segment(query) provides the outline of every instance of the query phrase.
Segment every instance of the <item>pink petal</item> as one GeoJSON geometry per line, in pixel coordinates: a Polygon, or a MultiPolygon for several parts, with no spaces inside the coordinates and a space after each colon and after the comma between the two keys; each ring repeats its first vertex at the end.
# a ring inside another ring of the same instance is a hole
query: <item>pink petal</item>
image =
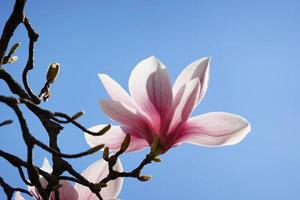
{"type": "Polygon", "coordinates": [[[150,131],[153,129],[150,122],[149,123],[148,119],[136,110],[127,106],[121,102],[116,101],[112,100],[101,100],[100,103],[101,106],[103,111],[111,118],[116,121],[126,126],[133,127],[136,131],[136,132],[140,134],[140,136],[147,139],[151,137],[151,133],[154,131],[150,131]]]}
{"type": "Polygon", "coordinates": [[[141,118],[138,115],[137,110],[127,106],[127,105],[122,102],[113,100],[101,100],[100,103],[100,105],[103,111],[112,119],[122,124],[130,126],[137,126],[139,125],[135,123],[137,122],[141,122],[141,118]]]}
{"type": "Polygon", "coordinates": [[[104,86],[107,92],[113,100],[118,101],[124,103],[128,106],[131,106],[132,108],[136,108],[132,99],[124,89],[115,81],[112,78],[105,74],[98,74],[98,75],[104,86]]]}
{"type": "MultiPolygon", "coordinates": [[[[97,146],[95,145],[105,144],[109,149],[113,151],[117,151],[119,150],[124,139],[126,135],[123,131],[119,126],[112,126],[109,130],[108,132],[101,136],[93,136],[86,133],[85,132],[85,137],[87,141],[88,144],[92,147],[97,146]]],[[[135,136],[131,134],[131,141],[129,147],[127,148],[127,152],[140,150],[144,148],[148,145],[146,141],[142,138],[135,136]]],[[[97,132],[104,128],[107,125],[99,125],[89,128],[90,131],[97,132]]]]}
{"type": "Polygon", "coordinates": [[[25,200],[25,199],[18,190],[15,194],[15,200],[25,200]]]}
{"type": "MultiPolygon", "coordinates": [[[[86,169],[82,174],[85,178],[91,182],[96,183],[97,183],[107,176],[109,171],[107,162],[102,159],[95,162],[86,169]]],[[[119,178],[117,179],[109,182],[107,187],[102,189],[100,193],[103,198],[105,200],[117,198],[118,194],[120,193],[123,182],[123,178],[119,178]]],[[[79,195],[78,199],[87,200],[98,200],[98,199],[95,194],[91,192],[89,188],[86,187],[79,184],[75,184],[74,188],[75,188],[79,195]]],[[[118,160],[114,168],[115,170],[119,171],[123,171],[122,165],[119,159],[118,160]]]]}
{"type": "Polygon", "coordinates": [[[184,123],[189,117],[196,103],[196,102],[199,92],[201,86],[198,78],[197,78],[190,81],[181,88],[178,92],[174,99],[173,105],[171,106],[175,109],[174,110],[173,118],[171,123],[169,132],[171,132],[180,124],[184,123]]]}
{"type": "Polygon", "coordinates": [[[251,127],[248,121],[240,116],[234,114],[221,112],[212,112],[208,113],[194,117],[188,120],[182,133],[180,139],[179,137],[178,143],[182,143],[181,142],[194,144],[202,146],[218,146],[233,145],[239,143],[250,131],[251,127]]]}
{"type": "Polygon", "coordinates": [[[167,114],[172,102],[172,98],[173,98],[171,85],[166,68],[159,60],[152,56],[138,63],[132,72],[129,81],[129,89],[132,96],[136,104],[141,111],[147,115],[156,131],[159,132],[161,121],[163,121],[167,114]]]}
{"type": "Polygon", "coordinates": [[[201,86],[201,90],[197,99],[198,103],[201,101],[205,94],[207,89],[209,76],[209,70],[210,58],[208,57],[204,57],[197,60],[190,64],[180,73],[175,82],[173,88],[173,94],[177,94],[182,87],[188,82],[193,79],[197,78],[200,80],[201,86]]]}

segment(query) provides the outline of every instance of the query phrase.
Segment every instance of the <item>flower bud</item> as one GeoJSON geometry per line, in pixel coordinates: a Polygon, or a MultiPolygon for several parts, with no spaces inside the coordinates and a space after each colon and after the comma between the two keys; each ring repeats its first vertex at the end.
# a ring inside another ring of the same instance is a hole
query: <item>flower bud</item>
{"type": "Polygon", "coordinates": [[[153,160],[155,162],[161,162],[161,159],[158,157],[154,157],[153,160]]]}
{"type": "Polygon", "coordinates": [[[72,120],[75,120],[79,118],[80,117],[86,113],[83,111],[81,111],[77,113],[73,116],[72,115],[72,120]]]}
{"type": "Polygon", "coordinates": [[[12,123],[13,123],[13,121],[9,119],[10,120],[6,120],[0,123],[0,126],[3,126],[8,125],[12,123]]]}
{"type": "Polygon", "coordinates": [[[152,177],[149,175],[142,175],[144,176],[140,176],[139,179],[141,181],[145,182],[151,180],[152,177]]]}
{"type": "Polygon", "coordinates": [[[61,66],[57,63],[52,63],[51,65],[50,63],[48,70],[46,78],[47,80],[48,81],[52,83],[54,82],[57,77],[60,67],[61,66]]]}
{"type": "Polygon", "coordinates": [[[125,138],[122,143],[121,146],[121,147],[120,151],[125,152],[129,145],[131,140],[131,136],[128,134],[126,134],[125,138]]]}
{"type": "Polygon", "coordinates": [[[98,145],[94,147],[93,147],[87,151],[88,154],[92,154],[103,148],[105,145],[103,144],[99,144],[101,145],[98,145]]]}
{"type": "Polygon", "coordinates": [[[99,190],[105,187],[107,187],[107,184],[105,183],[100,183],[102,182],[94,184],[95,189],[99,190]]]}
{"type": "Polygon", "coordinates": [[[14,54],[14,53],[16,50],[20,45],[19,41],[18,43],[15,43],[10,50],[8,54],[8,58],[9,57],[14,54]]]}
{"type": "Polygon", "coordinates": [[[103,159],[107,161],[108,161],[109,157],[109,148],[107,147],[105,147],[103,153],[103,159]]]}
{"type": "Polygon", "coordinates": [[[17,56],[11,56],[13,57],[9,57],[7,63],[9,63],[10,64],[15,62],[18,58],[17,56]]]}
{"type": "Polygon", "coordinates": [[[111,125],[109,124],[106,126],[97,133],[98,136],[101,135],[105,134],[111,127],[111,125]]]}

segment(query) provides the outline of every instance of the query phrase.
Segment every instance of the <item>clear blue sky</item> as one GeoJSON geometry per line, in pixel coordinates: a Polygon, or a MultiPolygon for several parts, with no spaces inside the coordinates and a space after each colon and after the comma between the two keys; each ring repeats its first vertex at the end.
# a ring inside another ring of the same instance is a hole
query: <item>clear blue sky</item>
{"type": "MultiPolygon", "coordinates": [[[[153,175],[153,179],[147,183],[126,179],[120,196],[122,200],[185,199],[222,200],[269,200],[300,200],[300,133],[299,118],[300,86],[299,82],[300,66],[300,2],[296,0],[227,1],[159,0],[143,1],[139,0],[123,1],[49,1],[29,0],[25,10],[40,37],[36,49],[36,69],[30,73],[30,82],[35,91],[39,91],[43,83],[48,63],[55,61],[61,63],[61,73],[52,88],[52,97],[44,107],[72,114],[85,109],[86,115],[79,120],[88,127],[98,124],[112,122],[100,111],[98,100],[107,96],[97,76],[99,72],[109,74],[125,88],[131,71],[137,62],[153,54],[166,64],[173,81],[181,70],[189,63],[202,56],[212,56],[211,77],[207,94],[203,101],[193,113],[195,115],[211,111],[224,111],[231,112],[244,116],[252,123],[252,131],[245,140],[236,146],[220,148],[202,148],[190,145],[183,145],[170,151],[162,156],[163,163],[149,165],[143,173],[153,175]]],[[[20,138],[19,125],[15,124],[1,128],[0,148],[25,157],[24,143],[20,138]]],[[[88,148],[82,132],[68,125],[59,140],[63,150],[68,153],[81,151],[88,148]]],[[[9,72],[19,77],[26,60],[27,40],[24,28],[19,28],[12,41],[20,41],[22,46],[17,52],[19,59],[17,63],[6,67],[9,72]]],[[[13,185],[22,186],[16,171],[0,158],[0,175],[13,185]]],[[[125,155],[122,159],[125,169],[131,169],[138,164],[147,151],[125,155]]],[[[12,0],[0,0],[0,25],[1,29],[12,8],[12,0]]],[[[30,127],[34,135],[46,142],[45,133],[35,118],[31,114],[26,113],[30,121],[30,127]]],[[[102,155],[99,154],[78,160],[71,161],[80,172],[102,155]]],[[[0,104],[0,121],[9,118],[15,119],[11,111],[0,104]]],[[[44,156],[39,149],[36,149],[36,163],[40,165],[44,156]]],[[[0,93],[9,94],[4,82],[0,82],[0,93]]],[[[5,198],[0,190],[0,200],[5,198]]]]}

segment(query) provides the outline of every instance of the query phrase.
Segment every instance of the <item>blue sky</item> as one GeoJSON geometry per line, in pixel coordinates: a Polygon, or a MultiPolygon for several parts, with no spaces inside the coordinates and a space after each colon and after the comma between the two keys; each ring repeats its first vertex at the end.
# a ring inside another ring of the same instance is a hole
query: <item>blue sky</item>
{"type": "MultiPolygon", "coordinates": [[[[202,56],[212,56],[211,77],[207,94],[203,101],[193,113],[195,115],[211,111],[223,111],[235,113],[243,116],[249,120],[252,126],[252,131],[240,144],[231,147],[215,148],[202,148],[197,146],[185,145],[175,148],[162,156],[163,163],[147,166],[143,174],[150,174],[154,177],[150,182],[142,183],[135,180],[126,179],[120,197],[124,200],[141,199],[145,200],[156,199],[250,200],[259,199],[285,200],[300,200],[299,184],[300,180],[300,135],[299,116],[300,86],[299,82],[300,66],[300,1],[227,1],[159,0],[143,1],[139,0],[123,1],[44,1],[32,0],[27,2],[26,11],[32,24],[40,35],[36,48],[36,68],[30,74],[30,83],[35,91],[39,91],[43,83],[48,64],[54,61],[61,63],[61,74],[51,89],[52,97],[43,107],[72,114],[85,109],[86,115],[79,120],[88,127],[103,123],[113,123],[100,110],[98,104],[99,98],[108,98],[97,76],[98,73],[107,73],[127,89],[128,78],[133,67],[142,59],[154,55],[167,65],[171,77],[173,81],[182,69],[191,62],[202,56]]],[[[18,125],[15,122],[12,126],[2,127],[0,145],[2,149],[24,157],[25,152],[18,125]]],[[[67,126],[59,139],[63,151],[71,153],[79,152],[88,148],[82,133],[71,126],[67,126]]],[[[20,74],[26,60],[27,40],[24,28],[19,27],[11,42],[21,42],[21,48],[16,52],[20,59],[14,64],[5,67],[20,81],[20,74]]],[[[0,175],[13,185],[23,186],[17,175],[17,171],[1,158],[0,163],[0,175]]],[[[125,169],[133,169],[148,151],[124,155],[122,159],[125,169]]],[[[45,134],[36,119],[30,113],[24,112],[29,120],[30,127],[35,136],[46,142],[45,134]]],[[[12,0],[0,0],[0,27],[2,28],[12,8],[12,0]]],[[[98,154],[83,159],[70,161],[80,172],[102,155],[98,154]]],[[[15,119],[11,111],[0,104],[0,121],[9,118],[15,119]]],[[[36,164],[41,164],[43,157],[48,155],[36,148],[36,164]]],[[[0,82],[1,94],[10,94],[5,84],[0,82]]],[[[0,190],[0,199],[4,199],[4,194],[0,190]]]]}

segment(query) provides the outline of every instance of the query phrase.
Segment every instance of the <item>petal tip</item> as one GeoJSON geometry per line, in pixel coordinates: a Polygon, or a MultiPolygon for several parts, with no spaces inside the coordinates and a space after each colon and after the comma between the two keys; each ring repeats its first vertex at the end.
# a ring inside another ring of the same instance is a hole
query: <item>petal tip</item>
{"type": "Polygon", "coordinates": [[[106,78],[109,76],[107,74],[99,73],[98,72],[98,76],[101,81],[106,78]]]}
{"type": "Polygon", "coordinates": [[[49,162],[49,160],[45,157],[43,161],[43,163],[41,169],[49,173],[53,172],[52,171],[52,167],[49,162]]]}

